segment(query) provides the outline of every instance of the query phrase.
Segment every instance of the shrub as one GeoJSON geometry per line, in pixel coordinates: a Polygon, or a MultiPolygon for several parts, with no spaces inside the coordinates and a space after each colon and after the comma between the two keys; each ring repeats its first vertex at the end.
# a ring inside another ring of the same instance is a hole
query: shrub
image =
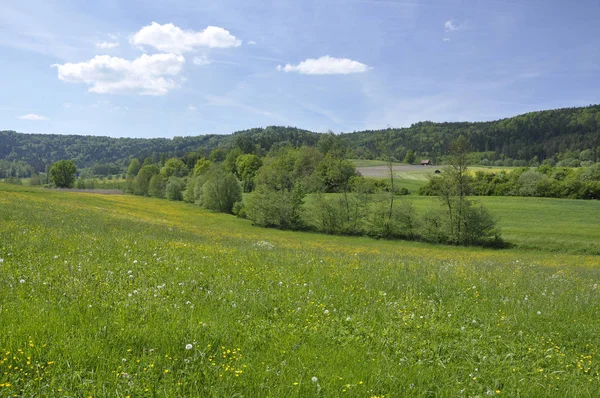
{"type": "Polygon", "coordinates": [[[186,187],[185,180],[178,177],[173,176],[168,179],[166,186],[166,196],[168,200],[179,201],[183,200],[183,193],[186,187]]]}

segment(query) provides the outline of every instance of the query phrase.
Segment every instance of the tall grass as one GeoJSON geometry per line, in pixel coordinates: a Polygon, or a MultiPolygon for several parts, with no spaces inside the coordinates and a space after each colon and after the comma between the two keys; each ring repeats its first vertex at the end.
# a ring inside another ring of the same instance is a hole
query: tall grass
{"type": "Polygon", "coordinates": [[[247,221],[208,212],[191,205],[138,197],[67,193],[0,185],[0,396],[243,396],[248,397],[373,396],[597,396],[600,384],[597,337],[600,331],[599,257],[516,250],[495,251],[280,231],[252,227],[247,221]]]}

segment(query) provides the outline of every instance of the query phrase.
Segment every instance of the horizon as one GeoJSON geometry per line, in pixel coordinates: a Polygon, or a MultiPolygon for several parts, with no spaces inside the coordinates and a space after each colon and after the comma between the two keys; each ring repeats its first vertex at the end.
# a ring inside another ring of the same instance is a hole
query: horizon
{"type": "Polygon", "coordinates": [[[60,0],[51,5],[41,0],[7,0],[0,18],[4,33],[0,38],[0,84],[5,95],[0,101],[0,128],[27,134],[79,135],[118,138],[168,138],[232,133],[258,127],[291,126],[316,132],[350,133],[354,131],[406,128],[417,122],[491,122],[527,113],[597,104],[600,85],[600,38],[596,33],[596,22],[600,16],[600,3],[590,0],[569,4],[551,4],[537,0],[523,4],[506,1],[489,2],[364,0],[333,0],[298,3],[289,1],[255,2],[241,5],[229,0],[217,3],[177,0],[164,4],[121,3],[79,4],[60,0]]]}
{"type": "Polygon", "coordinates": [[[71,133],[66,134],[49,132],[24,132],[8,129],[2,129],[1,131],[11,131],[18,134],[33,135],[54,135],[71,136],[94,137],[102,137],[118,139],[120,138],[139,139],[167,139],[172,140],[176,138],[183,138],[204,136],[211,135],[232,135],[254,129],[264,129],[271,127],[296,128],[300,130],[308,131],[315,134],[326,134],[330,132],[337,135],[357,133],[367,131],[378,131],[390,129],[398,130],[411,128],[414,124],[425,123],[433,123],[437,124],[450,123],[469,123],[473,124],[484,123],[491,123],[500,121],[533,113],[556,111],[567,109],[586,108],[600,106],[600,103],[596,104],[592,104],[576,107],[567,107],[551,109],[537,110],[497,119],[485,121],[469,121],[465,120],[448,122],[449,121],[438,121],[424,120],[416,122],[408,126],[399,127],[393,126],[383,127],[383,128],[335,132],[331,131],[314,131],[297,126],[271,125],[245,128],[245,129],[222,133],[202,133],[194,135],[176,135],[169,137],[162,136],[146,137],[116,136],[91,134],[71,133]]]}

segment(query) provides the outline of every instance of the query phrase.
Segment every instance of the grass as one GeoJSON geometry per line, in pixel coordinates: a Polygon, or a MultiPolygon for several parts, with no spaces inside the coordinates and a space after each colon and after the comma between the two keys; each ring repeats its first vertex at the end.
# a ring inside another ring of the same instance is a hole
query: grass
{"type": "MultiPolygon", "coordinates": [[[[343,396],[353,397],[432,396],[598,396],[600,377],[597,338],[600,331],[599,256],[519,250],[495,251],[262,229],[230,216],[211,213],[191,205],[137,197],[55,192],[0,183],[0,396],[161,396],[267,396],[278,397],[343,396]]],[[[570,200],[557,206],[570,209],[570,200]]]]}
{"type": "MultiPolygon", "coordinates": [[[[525,197],[474,197],[475,202],[485,206],[496,216],[504,239],[516,246],[523,249],[537,249],[552,252],[564,252],[600,254],[600,202],[596,201],[525,197]]],[[[408,198],[414,205],[418,212],[424,212],[432,206],[438,206],[438,198],[430,197],[421,197],[412,195],[408,198]]]]}

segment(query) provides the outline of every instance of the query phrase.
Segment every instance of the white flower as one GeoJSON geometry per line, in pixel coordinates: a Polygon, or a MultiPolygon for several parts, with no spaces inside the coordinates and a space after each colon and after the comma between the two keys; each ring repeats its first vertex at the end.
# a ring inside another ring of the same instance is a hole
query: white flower
{"type": "Polygon", "coordinates": [[[349,315],[346,319],[346,321],[351,321],[351,317],[349,315]]]}
{"type": "Polygon", "coordinates": [[[4,261],[4,259],[2,258],[0,258],[0,263],[3,263],[4,261]]]}
{"type": "Polygon", "coordinates": [[[537,311],[537,315],[541,315],[541,312],[539,311],[537,311]]]}
{"type": "Polygon", "coordinates": [[[314,376],[311,378],[311,379],[313,383],[317,383],[318,382],[318,378],[314,376]]]}
{"type": "Polygon", "coordinates": [[[329,314],[329,310],[324,310],[324,314],[328,315],[329,314]]]}
{"type": "Polygon", "coordinates": [[[134,259],[133,264],[137,264],[137,260],[135,260],[134,259]]]}
{"type": "Polygon", "coordinates": [[[18,281],[22,284],[26,282],[25,281],[24,279],[20,279],[20,281],[18,281]]]}
{"type": "Polygon", "coordinates": [[[187,350],[191,350],[193,347],[193,345],[188,343],[187,345],[186,343],[185,349],[187,350]]]}

